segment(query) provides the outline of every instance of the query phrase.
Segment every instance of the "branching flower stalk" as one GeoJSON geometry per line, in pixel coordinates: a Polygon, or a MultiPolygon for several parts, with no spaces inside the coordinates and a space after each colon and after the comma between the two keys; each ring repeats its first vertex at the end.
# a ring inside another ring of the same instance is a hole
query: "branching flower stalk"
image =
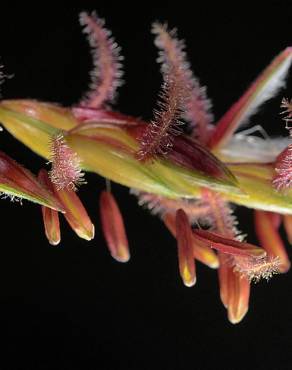
{"type": "MultiPolygon", "coordinates": [[[[246,92],[216,123],[211,112],[211,104],[206,92],[192,72],[186,55],[184,43],[177,38],[175,31],[169,31],[165,25],[155,23],[153,27],[163,80],[158,106],[150,123],[116,111],[110,107],[114,102],[122,74],[120,50],[101,19],[95,14],[81,13],[80,20],[91,46],[94,66],[90,88],[78,104],[68,107],[31,100],[1,100],[0,105],[0,121],[4,128],[22,143],[50,163],[51,168],[41,169],[36,177],[4,153],[0,152],[0,193],[9,197],[29,200],[41,205],[46,237],[51,245],[58,245],[61,241],[59,216],[63,215],[76,234],[83,239],[90,240],[94,237],[94,225],[78,195],[78,185],[85,184],[84,171],[94,172],[106,179],[128,187],[137,198],[139,204],[158,216],[177,241],[179,273],[185,286],[191,287],[197,283],[196,261],[218,270],[220,296],[231,323],[239,323],[248,311],[251,282],[270,278],[273,274],[288,272],[290,261],[279,232],[282,221],[290,243],[292,239],[292,145],[288,138],[263,140],[247,133],[236,133],[264,103],[282,88],[292,60],[292,49],[288,48],[281,52],[259,76],[246,92]],[[234,204],[254,209],[255,230],[258,237],[259,246],[246,242],[237,230],[237,221],[233,212],[234,204]]],[[[109,187],[100,195],[100,216],[102,229],[110,253],[118,262],[127,262],[131,257],[122,213],[109,187]]],[[[284,98],[282,106],[285,110],[285,120],[291,137],[292,102],[284,98]]]]}

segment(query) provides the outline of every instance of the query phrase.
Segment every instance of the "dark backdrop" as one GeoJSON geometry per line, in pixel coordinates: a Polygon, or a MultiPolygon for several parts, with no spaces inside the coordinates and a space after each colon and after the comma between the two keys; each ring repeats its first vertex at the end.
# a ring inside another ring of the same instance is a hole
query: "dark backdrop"
{"type": "MultiPolygon", "coordinates": [[[[178,274],[175,242],[159,221],[137,206],[136,201],[125,188],[113,184],[113,189],[125,217],[132,257],[128,264],[120,264],[111,259],[101,235],[98,217],[98,192],[104,188],[104,180],[94,175],[87,175],[88,185],[80,188],[80,194],[96,224],[96,238],[90,243],[78,239],[63,221],[62,226],[62,244],[58,247],[50,247],[44,238],[40,208],[25,201],[23,205],[1,200],[0,297],[0,333],[1,341],[0,370],[15,369],[87,369],[133,369],[137,370],[152,369],[290,369],[292,302],[291,296],[292,280],[291,272],[253,286],[249,313],[241,324],[234,326],[227,321],[226,313],[219,300],[216,272],[198,264],[198,284],[192,289],[183,287],[178,274]]],[[[150,119],[161,80],[149,25],[155,20],[166,21],[179,28],[179,35],[187,41],[189,57],[195,72],[208,87],[208,92],[214,103],[214,113],[218,118],[278,52],[292,43],[292,2],[257,3],[258,8],[239,2],[217,6],[212,5],[178,1],[174,5],[164,4],[152,8],[147,2],[126,2],[83,1],[80,5],[70,2],[60,2],[55,5],[49,2],[20,7],[16,4],[1,4],[0,37],[0,52],[6,73],[15,75],[3,85],[2,93],[5,98],[35,98],[69,105],[78,101],[82,92],[86,90],[91,62],[87,44],[78,24],[78,13],[82,10],[96,10],[100,16],[105,17],[117,40],[123,48],[126,84],[121,88],[117,109],[127,113],[150,119]]],[[[287,90],[267,104],[264,110],[252,119],[253,123],[262,125],[271,133],[284,133],[283,125],[278,115],[281,96],[292,96],[292,84],[288,83],[287,90]]],[[[3,131],[0,137],[1,148],[35,172],[44,165],[43,161],[3,131]]],[[[241,208],[239,215],[243,232],[248,232],[250,242],[256,242],[252,228],[252,213],[241,208]]]]}

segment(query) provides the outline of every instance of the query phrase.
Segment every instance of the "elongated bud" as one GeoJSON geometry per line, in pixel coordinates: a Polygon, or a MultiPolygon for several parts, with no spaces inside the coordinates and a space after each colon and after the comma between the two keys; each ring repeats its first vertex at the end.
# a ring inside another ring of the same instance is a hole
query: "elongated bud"
{"type": "Polygon", "coordinates": [[[290,267],[290,262],[282,240],[277,229],[273,226],[273,220],[271,217],[269,212],[263,211],[255,211],[255,228],[257,236],[262,246],[267,252],[268,256],[279,257],[280,261],[279,271],[283,273],[288,271],[290,267]]]}
{"type": "MultiPolygon", "coordinates": [[[[211,248],[207,247],[200,243],[192,235],[192,239],[193,257],[197,260],[211,268],[215,269],[218,268],[219,264],[219,260],[217,255],[216,254],[211,248]]],[[[176,239],[176,224],[175,217],[172,213],[168,213],[163,216],[163,220],[166,226],[171,233],[176,239]]]]}
{"type": "Polygon", "coordinates": [[[66,189],[57,191],[55,187],[55,193],[59,198],[65,210],[64,216],[71,227],[79,237],[86,240],[90,240],[94,238],[94,226],[89,217],[87,212],[79,198],[76,193],[72,190],[68,190],[66,189]]]}
{"type": "Polygon", "coordinates": [[[103,232],[110,252],[113,258],[120,262],[126,262],[130,259],[130,255],[126,233],[122,216],[117,204],[112,194],[107,191],[103,191],[100,196],[100,214],[103,232]]]}
{"type": "Polygon", "coordinates": [[[195,263],[193,255],[192,242],[192,233],[187,216],[183,210],[179,209],[176,214],[176,232],[178,247],[178,252],[179,266],[180,274],[182,278],[185,285],[189,287],[195,285],[196,281],[196,274],[195,263]]]}
{"type": "MultiPolygon", "coordinates": [[[[44,206],[42,206],[42,212],[45,231],[46,236],[48,240],[51,245],[55,245],[59,244],[61,239],[60,230],[59,216],[57,211],[54,210],[44,206]]],[[[42,169],[39,173],[38,178],[41,184],[48,188],[53,194],[54,190],[52,184],[49,178],[46,170],[42,169]]]]}

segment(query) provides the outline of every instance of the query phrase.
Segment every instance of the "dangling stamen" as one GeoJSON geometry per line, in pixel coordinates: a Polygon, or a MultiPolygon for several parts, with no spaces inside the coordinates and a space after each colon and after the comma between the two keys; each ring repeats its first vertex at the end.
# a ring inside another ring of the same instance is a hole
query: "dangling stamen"
{"type": "Polygon", "coordinates": [[[192,243],[192,233],[187,216],[183,210],[179,209],[176,214],[176,234],[178,246],[178,252],[179,266],[180,274],[182,278],[185,285],[189,287],[195,285],[196,281],[196,277],[195,262],[193,254],[192,243]]]}
{"type": "Polygon", "coordinates": [[[102,226],[103,233],[107,243],[110,252],[113,258],[120,262],[128,262],[130,258],[130,255],[127,237],[122,216],[118,206],[111,192],[107,191],[103,191],[100,196],[100,214],[102,226]]]}

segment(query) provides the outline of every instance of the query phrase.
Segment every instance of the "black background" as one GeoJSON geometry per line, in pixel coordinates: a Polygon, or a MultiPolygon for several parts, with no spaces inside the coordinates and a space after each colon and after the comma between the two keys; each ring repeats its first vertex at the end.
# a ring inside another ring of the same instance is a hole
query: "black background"
{"type": "MultiPolygon", "coordinates": [[[[5,200],[1,201],[0,294],[0,331],[1,343],[0,369],[61,369],[136,369],[291,369],[292,325],[291,272],[253,286],[249,312],[243,322],[235,326],[227,322],[226,313],[219,300],[216,272],[198,264],[198,284],[191,290],[183,286],[178,275],[175,243],[159,220],[137,206],[135,198],[129,195],[127,189],[114,184],[113,189],[125,217],[132,257],[128,264],[120,264],[111,259],[101,235],[98,217],[98,192],[104,188],[104,180],[92,174],[87,174],[88,185],[81,188],[80,193],[96,226],[96,238],[89,243],[78,239],[63,221],[62,226],[62,244],[58,247],[50,247],[44,237],[40,208],[26,201],[22,206],[5,200]]],[[[34,98],[70,105],[77,102],[87,86],[91,63],[88,46],[78,24],[78,13],[82,10],[95,10],[104,18],[121,46],[125,57],[125,78],[127,82],[121,89],[117,108],[125,113],[150,118],[161,80],[150,28],[153,20],[168,21],[170,26],[178,26],[180,37],[186,39],[189,57],[196,75],[208,86],[208,92],[214,103],[214,112],[217,119],[236,100],[256,75],[281,50],[292,43],[292,2],[253,3],[237,2],[218,6],[179,1],[172,5],[166,3],[152,8],[148,2],[118,2],[84,1],[80,4],[62,1],[56,4],[39,2],[33,5],[2,4],[0,25],[0,53],[7,74],[15,74],[2,87],[3,98],[34,98]]],[[[252,119],[252,123],[264,126],[270,134],[285,134],[278,112],[282,95],[292,97],[292,85],[290,77],[286,91],[268,103],[262,111],[252,119]]],[[[43,161],[3,131],[0,137],[1,149],[35,172],[44,165],[43,161]]],[[[256,242],[252,227],[252,212],[241,208],[238,212],[243,233],[249,232],[249,241],[256,242]]]]}

